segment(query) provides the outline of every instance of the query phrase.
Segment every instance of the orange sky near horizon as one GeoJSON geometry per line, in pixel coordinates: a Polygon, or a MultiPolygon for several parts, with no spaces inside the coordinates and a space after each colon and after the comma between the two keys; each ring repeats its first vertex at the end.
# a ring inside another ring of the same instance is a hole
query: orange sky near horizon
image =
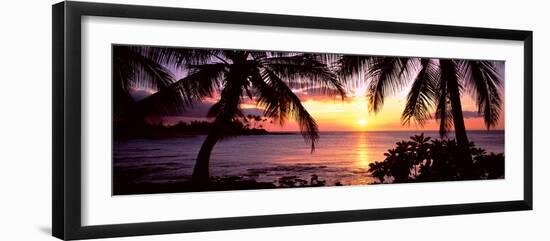
{"type": "MultiPolygon", "coordinates": [[[[320,131],[391,131],[404,130],[417,131],[439,130],[439,123],[433,119],[427,121],[424,126],[420,126],[412,121],[410,125],[402,125],[401,120],[401,115],[405,105],[408,88],[393,96],[389,96],[385,98],[384,104],[379,113],[375,114],[368,111],[368,104],[366,97],[365,88],[360,88],[353,91],[356,93],[349,93],[343,102],[340,97],[308,96],[307,93],[297,93],[301,100],[304,106],[317,122],[320,131]]],[[[269,131],[275,132],[294,131],[300,131],[296,121],[288,118],[282,126],[277,123],[270,124],[267,122],[262,123],[263,127],[269,131]]],[[[465,124],[467,130],[487,130],[482,117],[473,117],[465,115],[465,124]]],[[[464,112],[477,113],[477,107],[471,97],[467,93],[463,93],[461,100],[464,112]]],[[[260,108],[247,98],[241,106],[243,111],[260,108]]],[[[189,118],[172,116],[165,119],[168,124],[174,124],[180,121],[189,121],[189,118]]],[[[504,114],[502,111],[497,126],[491,129],[500,130],[504,129],[504,114]]],[[[216,100],[212,99],[207,101],[213,104],[216,100]]]]}
{"type": "MultiPolygon", "coordinates": [[[[439,130],[439,124],[433,119],[426,122],[424,126],[420,126],[412,121],[410,125],[402,125],[401,120],[401,115],[405,105],[407,93],[408,92],[404,91],[394,96],[387,97],[380,112],[376,114],[369,113],[366,95],[353,96],[349,96],[343,101],[339,98],[302,98],[302,103],[309,113],[313,116],[317,123],[320,131],[367,131],[422,130],[439,130]]],[[[263,126],[269,131],[298,131],[299,128],[296,122],[292,120],[287,120],[283,126],[276,124],[267,124],[263,126]]],[[[466,130],[487,130],[482,117],[469,117],[465,119],[466,130]]],[[[475,103],[466,93],[462,98],[462,103],[463,111],[478,112],[475,103]]],[[[497,126],[491,129],[504,129],[504,114],[502,113],[497,126]]],[[[252,105],[244,105],[245,109],[252,105]]]]}

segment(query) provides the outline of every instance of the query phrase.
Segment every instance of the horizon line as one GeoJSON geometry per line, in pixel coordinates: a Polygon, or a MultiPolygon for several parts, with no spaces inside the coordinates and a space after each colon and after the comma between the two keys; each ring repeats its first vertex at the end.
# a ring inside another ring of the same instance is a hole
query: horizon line
{"type": "MultiPolygon", "coordinates": [[[[439,132],[439,130],[327,130],[325,131],[319,131],[319,133],[328,132],[348,132],[352,133],[369,132],[439,132]]],[[[485,129],[475,129],[473,130],[466,130],[467,132],[474,131],[493,131],[497,132],[498,131],[502,132],[506,130],[504,129],[493,129],[489,130],[485,129]]],[[[283,131],[269,131],[267,132],[274,133],[300,133],[300,131],[298,130],[290,130],[286,131],[282,130],[283,131]]],[[[455,132],[452,130],[447,133],[452,134],[455,132]]]]}

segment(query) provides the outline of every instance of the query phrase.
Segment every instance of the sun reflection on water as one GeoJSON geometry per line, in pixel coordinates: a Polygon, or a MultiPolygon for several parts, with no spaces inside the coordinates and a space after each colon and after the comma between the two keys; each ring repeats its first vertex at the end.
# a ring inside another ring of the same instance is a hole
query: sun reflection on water
{"type": "Polygon", "coordinates": [[[357,139],[356,149],[357,153],[357,163],[358,167],[363,168],[368,168],[369,162],[370,164],[369,155],[369,151],[367,141],[367,136],[366,138],[367,133],[358,133],[359,137],[357,139]]]}

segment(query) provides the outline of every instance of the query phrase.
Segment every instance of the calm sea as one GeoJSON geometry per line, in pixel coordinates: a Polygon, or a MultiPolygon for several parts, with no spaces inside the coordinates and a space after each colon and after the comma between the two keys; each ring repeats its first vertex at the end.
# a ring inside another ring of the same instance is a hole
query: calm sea
{"type": "MultiPolygon", "coordinates": [[[[339,182],[345,185],[367,184],[374,181],[367,172],[369,163],[376,161],[382,161],[384,152],[394,147],[396,142],[407,139],[418,132],[322,132],[314,153],[310,153],[309,147],[299,134],[238,136],[225,139],[215,146],[211,158],[211,176],[241,176],[250,177],[263,182],[276,182],[281,176],[296,176],[308,181],[313,174],[318,175],[320,180],[326,180],[329,185],[339,182]]],[[[140,139],[120,141],[115,141],[113,147],[113,166],[115,170],[133,170],[131,182],[152,182],[156,183],[188,180],[191,176],[196,156],[202,143],[206,136],[195,136],[193,137],[162,139],[140,139]]],[[[477,146],[485,149],[489,152],[504,153],[504,131],[469,131],[468,135],[469,139],[475,142],[477,146]]],[[[425,132],[426,136],[437,137],[437,132],[425,132]]],[[[117,181],[117,176],[119,172],[115,171],[114,180],[117,181]]]]}

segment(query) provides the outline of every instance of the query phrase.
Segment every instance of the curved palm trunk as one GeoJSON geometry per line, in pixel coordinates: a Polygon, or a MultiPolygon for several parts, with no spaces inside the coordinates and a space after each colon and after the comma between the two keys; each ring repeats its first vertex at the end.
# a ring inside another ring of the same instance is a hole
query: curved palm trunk
{"type": "Polygon", "coordinates": [[[247,54],[238,53],[237,57],[241,59],[233,59],[233,64],[226,75],[225,86],[221,93],[220,100],[209,111],[208,115],[212,115],[216,116],[213,126],[209,131],[209,133],[202,145],[197,157],[192,178],[193,183],[196,187],[203,188],[208,186],[209,178],[209,163],[212,150],[215,145],[223,136],[224,130],[233,120],[239,111],[240,98],[243,90],[242,87],[243,80],[246,80],[248,73],[244,65],[238,64],[242,61],[246,59],[247,54]]]}
{"type": "Polygon", "coordinates": [[[221,136],[219,131],[213,130],[208,135],[202,145],[198,154],[193,172],[192,179],[193,183],[199,187],[204,187],[208,184],[209,178],[209,166],[210,156],[214,146],[220,140],[221,136]]]}
{"type": "MultiPolygon", "coordinates": [[[[455,137],[461,154],[459,163],[462,167],[462,171],[463,177],[467,179],[472,176],[473,169],[472,160],[469,150],[469,142],[466,131],[462,109],[460,97],[460,90],[456,73],[451,75],[447,76],[447,86],[449,93],[449,99],[450,99],[453,116],[453,124],[455,133],[455,137]]],[[[450,60],[441,60],[441,65],[447,65],[447,67],[455,69],[454,63],[450,60]]]]}

